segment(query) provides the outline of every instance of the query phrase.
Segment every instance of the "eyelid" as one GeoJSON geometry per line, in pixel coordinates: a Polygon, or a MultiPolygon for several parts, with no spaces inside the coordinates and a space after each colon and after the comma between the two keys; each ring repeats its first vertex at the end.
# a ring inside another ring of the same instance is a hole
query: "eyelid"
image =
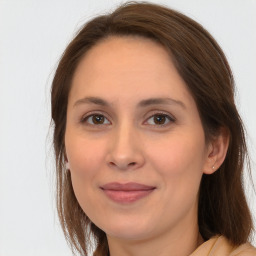
{"type": "MultiPolygon", "coordinates": [[[[169,122],[166,124],[156,124],[154,125],[148,124],[146,125],[155,126],[159,128],[166,126],[168,126],[169,123],[173,123],[176,122],[176,118],[174,116],[167,112],[158,110],[154,110],[153,113],[151,113],[149,117],[147,117],[143,124],[151,118],[157,115],[162,115],[169,119],[169,122]]],[[[94,115],[101,115],[108,120],[109,123],[112,124],[111,120],[110,122],[110,117],[108,117],[108,114],[104,112],[100,111],[91,111],[82,116],[82,117],[80,120],[81,123],[93,126],[105,126],[110,124],[101,124],[95,125],[97,124],[91,124],[85,121],[89,120],[87,119],[94,115]]]]}
{"type": "Polygon", "coordinates": [[[111,123],[110,119],[107,114],[102,112],[103,111],[92,111],[87,113],[81,117],[80,122],[84,124],[86,123],[88,125],[94,126],[98,126],[107,125],[105,124],[97,124],[99,125],[94,124],[94,125],[87,122],[86,121],[91,117],[94,115],[100,115],[107,119],[111,125],[111,123]]]}
{"type": "Polygon", "coordinates": [[[148,117],[147,118],[145,122],[147,121],[151,118],[155,116],[160,115],[164,116],[169,119],[169,122],[166,124],[164,124],[160,125],[162,124],[156,125],[158,124],[152,125],[150,126],[155,126],[160,128],[161,127],[166,126],[170,123],[172,123],[176,122],[176,118],[174,116],[167,112],[163,111],[159,111],[155,110],[153,114],[152,114],[148,117]]]}

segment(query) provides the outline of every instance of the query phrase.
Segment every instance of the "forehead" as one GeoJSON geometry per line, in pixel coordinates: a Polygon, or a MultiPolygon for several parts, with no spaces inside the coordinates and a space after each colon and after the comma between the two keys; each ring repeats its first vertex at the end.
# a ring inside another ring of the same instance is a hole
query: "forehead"
{"type": "Polygon", "coordinates": [[[75,98],[88,96],[111,97],[113,101],[133,97],[135,100],[136,96],[145,98],[156,97],[177,97],[182,98],[187,97],[187,100],[193,100],[188,91],[185,83],[177,71],[172,61],[170,56],[163,46],[149,39],[130,37],[110,37],[99,43],[86,53],[79,64],[74,75],[70,95],[70,99],[75,98]]]}

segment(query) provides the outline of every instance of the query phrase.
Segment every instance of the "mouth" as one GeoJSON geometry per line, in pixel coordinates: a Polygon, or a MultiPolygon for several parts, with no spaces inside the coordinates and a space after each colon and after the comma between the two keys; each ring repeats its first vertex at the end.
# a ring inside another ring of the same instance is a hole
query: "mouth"
{"type": "Polygon", "coordinates": [[[112,182],[114,183],[108,183],[100,187],[107,197],[114,201],[118,203],[125,204],[132,203],[150,195],[156,188],[157,187],[136,183],[131,182],[123,184],[116,182],[112,182]]]}

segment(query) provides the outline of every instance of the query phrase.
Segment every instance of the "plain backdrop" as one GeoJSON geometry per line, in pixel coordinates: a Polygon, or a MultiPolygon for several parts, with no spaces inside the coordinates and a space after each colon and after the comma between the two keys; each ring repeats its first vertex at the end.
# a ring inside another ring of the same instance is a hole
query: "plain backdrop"
{"type": "MultiPolygon", "coordinates": [[[[59,226],[55,208],[54,193],[54,167],[50,137],[50,87],[53,74],[60,56],[68,43],[82,24],[97,15],[111,10],[122,1],[108,0],[0,0],[0,256],[72,256],[71,252],[67,246],[59,226]]],[[[186,14],[200,23],[215,37],[226,54],[234,74],[237,86],[237,92],[236,99],[238,107],[248,131],[248,141],[252,160],[256,162],[256,100],[256,78],[255,74],[256,60],[256,0],[168,0],[151,2],[165,4],[186,14]]],[[[256,204],[247,177],[245,185],[250,206],[255,217],[256,204]]],[[[252,167],[255,182],[256,163],[252,167]]]]}

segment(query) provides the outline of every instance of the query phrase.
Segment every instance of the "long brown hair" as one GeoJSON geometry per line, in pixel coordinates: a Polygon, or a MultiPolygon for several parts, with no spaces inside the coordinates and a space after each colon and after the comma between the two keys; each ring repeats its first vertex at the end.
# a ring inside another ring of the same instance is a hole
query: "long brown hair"
{"type": "Polygon", "coordinates": [[[224,235],[235,245],[239,245],[247,241],[252,230],[252,220],[243,190],[242,175],[244,160],[248,157],[243,125],[234,102],[234,82],[231,70],[223,51],[212,37],[201,25],[184,15],[178,12],[160,5],[145,3],[130,2],[120,6],[112,13],[97,17],[85,24],[68,46],[62,56],[53,79],[51,96],[52,110],[52,117],[54,124],[54,135],[53,139],[56,159],[57,187],[57,204],[60,221],[65,235],[73,250],[77,250],[82,255],[87,255],[90,237],[91,234],[96,239],[97,247],[94,255],[108,255],[108,248],[106,234],[91,222],[81,208],[74,194],[71,181],[70,171],[65,169],[64,165],[65,159],[65,146],[64,141],[68,96],[74,72],[78,64],[85,54],[100,41],[112,36],[139,36],[149,38],[162,45],[169,53],[180,75],[184,80],[197,105],[207,140],[218,134],[219,129],[223,127],[229,132],[230,140],[228,151],[224,162],[217,172],[211,175],[203,175],[201,183],[199,196],[198,215],[199,230],[202,236],[206,240],[217,234],[224,235]]]}

